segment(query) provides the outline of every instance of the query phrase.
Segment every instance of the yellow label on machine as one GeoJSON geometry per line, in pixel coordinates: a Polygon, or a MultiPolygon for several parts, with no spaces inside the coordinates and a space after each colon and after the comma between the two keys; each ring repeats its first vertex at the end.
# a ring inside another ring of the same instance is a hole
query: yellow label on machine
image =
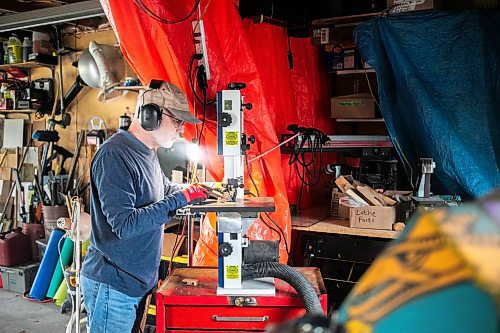
{"type": "Polygon", "coordinates": [[[239,266],[228,266],[230,265],[226,266],[226,279],[238,279],[239,277],[239,266]]]}
{"type": "Polygon", "coordinates": [[[225,132],[225,145],[228,146],[237,146],[238,144],[239,132],[235,131],[227,131],[229,132],[225,132]]]}

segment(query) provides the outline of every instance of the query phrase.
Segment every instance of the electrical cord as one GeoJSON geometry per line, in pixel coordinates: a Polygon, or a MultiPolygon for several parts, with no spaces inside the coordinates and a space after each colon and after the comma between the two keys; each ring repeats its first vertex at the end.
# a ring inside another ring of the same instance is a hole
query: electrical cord
{"type": "Polygon", "coordinates": [[[208,85],[204,66],[202,65],[196,67],[196,81],[198,88],[202,91],[203,99],[199,96],[196,90],[195,84],[193,81],[193,65],[195,60],[200,60],[203,56],[200,54],[195,54],[191,57],[188,68],[188,72],[189,84],[196,100],[202,105],[203,109],[203,118],[201,128],[199,133],[197,133],[197,141],[200,145],[203,132],[205,126],[206,118],[207,106],[214,104],[215,100],[207,102],[207,91],[208,85]]]}
{"type": "MultiPolygon", "coordinates": [[[[276,232],[279,236],[279,243],[283,239],[285,245],[285,249],[288,256],[289,254],[289,248],[286,236],[285,237],[284,231],[270,216],[267,212],[264,212],[264,213],[270,221],[274,224],[277,229],[276,229],[271,226],[261,217],[261,221],[270,229],[276,232]]],[[[248,158],[246,154],[245,156],[245,162],[247,170],[247,173],[257,193],[257,197],[260,197],[260,194],[255,182],[250,172],[248,158]]],[[[256,195],[249,191],[251,195],[255,196],[256,195]]]]}
{"type": "Polygon", "coordinates": [[[203,118],[201,127],[200,132],[198,138],[198,144],[201,144],[201,138],[202,138],[205,125],[206,119],[206,107],[207,109],[206,100],[206,90],[203,90],[203,98],[204,103],[203,104],[203,118]]]}
{"type": "MultiPolygon", "coordinates": [[[[200,54],[194,54],[191,58],[189,63],[188,70],[188,76],[190,87],[197,101],[203,106],[207,106],[215,104],[215,100],[212,100],[208,102],[204,101],[198,94],[196,91],[192,75],[193,69],[193,65],[195,60],[199,60],[204,56],[200,54]]],[[[205,84],[206,82],[206,75],[205,77],[204,74],[204,67],[198,65],[197,70],[197,78],[200,78],[200,76],[204,76],[204,78],[205,84]],[[200,72],[200,67],[202,67],[203,74],[198,74],[199,70],[200,72]]],[[[200,84],[199,82],[198,85],[200,84]]]]}
{"type": "Polygon", "coordinates": [[[323,144],[329,140],[327,135],[318,129],[314,128],[309,128],[299,127],[295,125],[291,125],[287,129],[295,132],[296,135],[299,131],[302,135],[302,139],[299,144],[295,144],[294,152],[290,156],[289,165],[293,164],[296,172],[301,182],[299,193],[298,205],[298,209],[300,212],[300,203],[302,199],[304,186],[312,187],[318,184],[320,180],[323,160],[323,144]],[[308,162],[305,154],[309,152],[312,154],[308,162]],[[319,153],[319,165],[317,162],[317,153],[319,153]]]}
{"type": "Polygon", "coordinates": [[[196,0],[194,5],[190,12],[184,17],[182,19],[176,20],[170,20],[163,18],[159,16],[146,6],[143,0],[133,0],[137,7],[140,9],[146,14],[157,21],[166,24],[176,24],[181,23],[187,20],[194,14],[200,3],[200,0],[196,0]]]}
{"type": "MultiPolygon", "coordinates": [[[[413,169],[404,152],[396,139],[392,139],[398,148],[399,153],[400,152],[401,156],[408,166],[408,167],[410,171],[410,185],[411,185],[413,189],[415,186],[413,180],[413,169]]],[[[378,106],[379,110],[382,110],[381,106],[375,97],[367,72],[365,63],[363,60],[363,66],[364,72],[367,82],[370,93],[375,104],[378,106]]]]}

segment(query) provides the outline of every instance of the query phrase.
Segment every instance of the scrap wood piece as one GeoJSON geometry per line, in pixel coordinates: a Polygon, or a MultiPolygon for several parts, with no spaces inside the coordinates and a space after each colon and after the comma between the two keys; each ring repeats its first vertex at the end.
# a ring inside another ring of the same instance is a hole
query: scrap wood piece
{"type": "Polygon", "coordinates": [[[366,188],[378,199],[386,206],[388,205],[391,206],[395,205],[397,202],[394,200],[376,191],[370,187],[367,186],[366,188]]]}
{"type": "Polygon", "coordinates": [[[0,158],[0,168],[1,168],[8,154],[8,150],[6,148],[4,152],[3,152],[1,157],[0,158]]]}
{"type": "Polygon", "coordinates": [[[397,222],[393,224],[392,227],[394,231],[401,231],[405,229],[405,223],[399,222],[397,222]]]}
{"type": "Polygon", "coordinates": [[[335,183],[343,193],[347,193],[347,190],[350,189],[354,189],[354,188],[344,176],[339,176],[335,181],[335,183]]]}
{"type": "Polygon", "coordinates": [[[385,206],[385,204],[381,203],[379,199],[373,195],[369,189],[368,190],[367,186],[357,186],[356,188],[370,204],[372,206],[385,206]]]}

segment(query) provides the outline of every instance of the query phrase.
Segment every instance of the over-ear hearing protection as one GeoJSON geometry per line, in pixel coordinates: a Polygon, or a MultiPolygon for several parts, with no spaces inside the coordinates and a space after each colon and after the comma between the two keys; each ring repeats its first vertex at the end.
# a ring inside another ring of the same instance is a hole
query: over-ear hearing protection
{"type": "Polygon", "coordinates": [[[163,81],[159,80],[152,80],[149,86],[149,89],[144,92],[142,96],[143,100],[142,106],[140,106],[138,112],[138,116],[140,119],[140,123],[142,128],[147,131],[153,131],[159,128],[162,120],[162,112],[160,106],[152,103],[144,104],[144,96],[147,92],[158,89],[160,88],[163,81]]]}

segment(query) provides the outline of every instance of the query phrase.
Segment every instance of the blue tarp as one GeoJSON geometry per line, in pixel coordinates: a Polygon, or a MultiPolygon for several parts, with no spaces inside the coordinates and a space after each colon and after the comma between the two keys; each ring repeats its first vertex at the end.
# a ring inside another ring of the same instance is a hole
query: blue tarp
{"type": "Polygon", "coordinates": [[[420,158],[433,157],[437,166],[431,181],[433,192],[439,194],[457,194],[467,197],[477,197],[500,185],[500,11],[472,11],[446,12],[435,11],[407,13],[376,18],[360,25],[354,33],[357,46],[365,61],[376,69],[381,110],[385,120],[389,133],[404,164],[408,175],[415,182],[421,171],[419,166],[420,158]]]}

